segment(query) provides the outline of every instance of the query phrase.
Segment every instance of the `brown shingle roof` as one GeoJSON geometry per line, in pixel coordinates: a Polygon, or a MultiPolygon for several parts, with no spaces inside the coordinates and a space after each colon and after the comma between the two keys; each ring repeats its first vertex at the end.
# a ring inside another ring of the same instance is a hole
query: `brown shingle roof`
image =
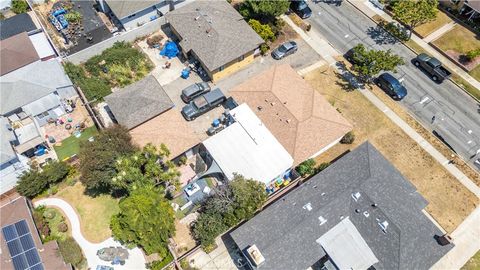
{"type": "Polygon", "coordinates": [[[262,121],[293,157],[296,165],[301,162],[311,157],[327,146],[340,138],[346,133],[352,129],[352,125],[335,110],[322,95],[316,91],[288,65],[279,65],[271,68],[234,88],[230,93],[239,103],[247,103],[262,121]]]}
{"type": "MultiPolygon", "coordinates": [[[[72,269],[70,265],[65,263],[58,252],[56,241],[51,241],[45,244],[42,244],[36,228],[35,226],[25,197],[20,197],[9,202],[6,200],[1,200],[0,213],[0,224],[2,228],[24,219],[27,223],[35,245],[40,256],[45,269],[54,269],[63,270],[72,269]]],[[[2,251],[0,254],[0,269],[5,270],[12,270],[14,269],[7,245],[2,233],[0,233],[0,247],[2,251]]]]}
{"type": "Polygon", "coordinates": [[[24,32],[19,34],[0,41],[0,58],[2,59],[0,62],[0,76],[1,76],[40,59],[35,49],[26,32],[24,32]]]}
{"type": "Polygon", "coordinates": [[[151,143],[158,147],[162,142],[168,147],[171,153],[170,157],[174,158],[181,154],[192,147],[198,144],[200,140],[190,127],[189,127],[179,111],[173,108],[158,116],[130,130],[130,133],[135,143],[141,146],[151,143]]]}

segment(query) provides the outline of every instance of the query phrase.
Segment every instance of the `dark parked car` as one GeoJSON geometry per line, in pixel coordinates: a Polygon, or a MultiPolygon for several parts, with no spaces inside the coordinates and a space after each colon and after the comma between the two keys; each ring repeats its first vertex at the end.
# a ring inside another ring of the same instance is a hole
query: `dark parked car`
{"type": "Polygon", "coordinates": [[[376,84],[395,100],[400,100],[404,98],[407,94],[407,90],[406,89],[395,77],[388,73],[383,73],[375,80],[376,84]]]}
{"type": "Polygon", "coordinates": [[[292,41],[289,41],[285,43],[279,46],[279,47],[272,51],[272,57],[277,60],[279,60],[289,55],[294,53],[298,50],[298,46],[296,42],[292,41]]]}
{"type": "Polygon", "coordinates": [[[189,103],[189,102],[197,97],[202,95],[210,91],[211,89],[207,82],[200,82],[202,83],[197,83],[193,84],[182,90],[181,98],[185,103],[189,103]]]}
{"type": "Polygon", "coordinates": [[[186,120],[190,121],[214,108],[214,107],[219,106],[227,99],[220,89],[217,88],[199,97],[198,97],[182,108],[182,114],[186,120]]]}
{"type": "Polygon", "coordinates": [[[352,64],[354,65],[358,63],[357,62],[355,59],[357,59],[358,61],[359,56],[356,56],[354,50],[354,48],[351,48],[351,49],[347,51],[344,55],[344,58],[352,64]]]}
{"type": "Polygon", "coordinates": [[[424,70],[431,76],[432,80],[439,83],[443,82],[443,80],[448,79],[451,75],[451,74],[448,70],[444,68],[439,60],[433,57],[431,57],[424,53],[420,53],[413,61],[414,65],[418,67],[420,67],[424,70]]]}
{"type": "Polygon", "coordinates": [[[312,14],[312,10],[309,7],[305,0],[292,0],[290,6],[291,10],[293,10],[297,15],[303,19],[309,18],[312,14]]]}

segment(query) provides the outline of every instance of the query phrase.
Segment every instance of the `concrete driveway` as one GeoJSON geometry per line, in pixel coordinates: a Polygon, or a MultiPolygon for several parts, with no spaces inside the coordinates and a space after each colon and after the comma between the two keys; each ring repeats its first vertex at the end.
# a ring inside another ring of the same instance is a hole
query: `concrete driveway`
{"type": "MultiPolygon", "coordinates": [[[[127,248],[120,243],[112,238],[110,238],[100,243],[92,243],[85,239],[81,232],[80,221],[74,209],[64,200],[56,198],[47,198],[35,202],[36,207],[41,205],[57,207],[64,213],[69,220],[71,225],[72,236],[77,242],[81,248],[88,263],[88,267],[91,269],[96,269],[97,265],[103,265],[112,266],[109,262],[101,260],[96,254],[97,250],[107,247],[120,247],[127,248]]],[[[118,265],[113,266],[115,270],[133,270],[146,269],[145,264],[146,262],[142,251],[138,248],[131,249],[128,249],[129,256],[124,266],[118,265]]]]}

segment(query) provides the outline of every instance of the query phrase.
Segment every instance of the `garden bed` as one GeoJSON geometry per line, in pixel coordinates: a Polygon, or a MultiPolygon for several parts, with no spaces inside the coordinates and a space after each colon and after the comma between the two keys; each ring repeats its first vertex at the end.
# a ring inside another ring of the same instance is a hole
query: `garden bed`
{"type": "Polygon", "coordinates": [[[153,63],[149,59],[140,49],[127,42],[117,42],[111,47],[102,52],[102,54],[94,56],[81,65],[74,65],[68,62],[65,66],[65,71],[72,80],[83,92],[89,101],[101,101],[106,96],[110,94],[113,88],[122,88],[145,77],[154,67],[153,63]]]}

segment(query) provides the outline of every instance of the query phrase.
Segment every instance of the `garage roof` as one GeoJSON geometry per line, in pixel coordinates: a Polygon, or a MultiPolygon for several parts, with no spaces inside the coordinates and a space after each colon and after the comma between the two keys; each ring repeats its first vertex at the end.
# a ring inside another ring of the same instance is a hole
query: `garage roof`
{"type": "Polygon", "coordinates": [[[240,174],[247,178],[251,178],[258,181],[268,184],[277,177],[282,175],[286,171],[293,165],[293,159],[290,155],[249,107],[247,104],[242,104],[230,111],[236,122],[217,134],[204,141],[203,144],[229,180],[234,178],[234,173],[240,174]]]}

